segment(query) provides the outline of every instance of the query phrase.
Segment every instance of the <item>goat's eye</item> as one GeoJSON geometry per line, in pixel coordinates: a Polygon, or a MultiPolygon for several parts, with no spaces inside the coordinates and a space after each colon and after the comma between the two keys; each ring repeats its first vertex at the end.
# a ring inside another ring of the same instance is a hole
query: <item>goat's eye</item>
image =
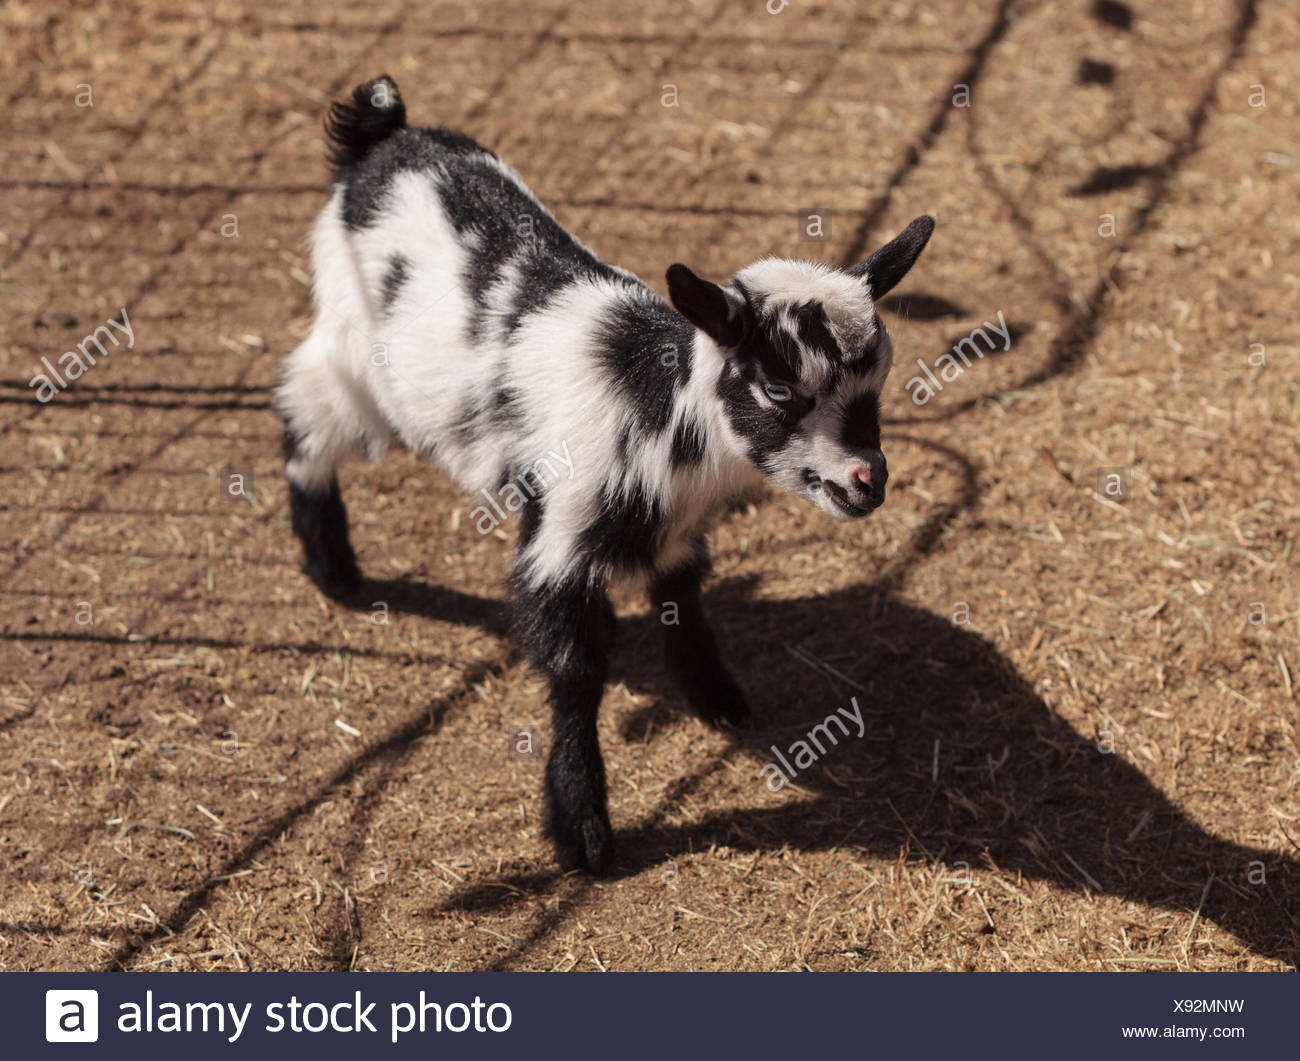
{"type": "Polygon", "coordinates": [[[789,386],[782,384],[775,384],[769,383],[764,385],[764,392],[768,399],[777,403],[785,403],[790,401],[793,397],[793,391],[789,386]]]}

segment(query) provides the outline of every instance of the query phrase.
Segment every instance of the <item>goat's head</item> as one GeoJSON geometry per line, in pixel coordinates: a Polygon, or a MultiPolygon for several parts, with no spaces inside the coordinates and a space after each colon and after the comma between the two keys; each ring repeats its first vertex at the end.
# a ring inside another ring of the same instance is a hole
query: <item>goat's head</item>
{"type": "Polygon", "coordinates": [[[742,270],[724,287],[699,278],[682,264],[669,267],[667,277],[672,304],[717,346],[724,360],[716,385],[730,428],[751,461],[777,485],[812,502],[838,520],[864,516],[883,503],[887,470],[880,444],[879,397],[893,362],[892,344],[875,309],[875,301],[896,285],[913,265],[933,231],[933,219],[924,215],[861,263],[844,272],[811,262],[766,258],[742,270]]]}

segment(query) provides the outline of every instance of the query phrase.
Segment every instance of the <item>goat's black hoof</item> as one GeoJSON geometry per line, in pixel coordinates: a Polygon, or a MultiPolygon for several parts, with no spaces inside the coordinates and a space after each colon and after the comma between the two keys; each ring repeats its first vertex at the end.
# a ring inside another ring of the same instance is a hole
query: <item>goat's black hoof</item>
{"type": "Polygon", "coordinates": [[[614,846],[613,833],[606,814],[597,808],[568,813],[553,811],[549,817],[547,832],[553,843],[557,861],[564,872],[583,870],[598,876],[603,875],[611,868],[614,846]]]}
{"type": "Polygon", "coordinates": [[[308,565],[304,571],[322,593],[333,600],[343,603],[353,603],[359,595],[362,587],[362,578],[359,570],[354,562],[323,569],[316,565],[308,565]]]}
{"type": "Polygon", "coordinates": [[[719,729],[738,728],[748,725],[752,719],[746,696],[732,677],[724,672],[706,682],[693,683],[693,687],[686,691],[687,700],[697,717],[709,725],[719,729]]]}

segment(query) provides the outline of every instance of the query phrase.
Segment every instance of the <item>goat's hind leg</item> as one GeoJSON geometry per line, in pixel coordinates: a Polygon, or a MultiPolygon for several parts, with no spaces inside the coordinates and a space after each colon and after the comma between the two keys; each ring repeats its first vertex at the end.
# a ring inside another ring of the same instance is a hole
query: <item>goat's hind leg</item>
{"type": "MultiPolygon", "coordinates": [[[[290,472],[288,486],[292,528],[302,544],[305,571],[314,583],[329,597],[342,600],[347,599],[360,590],[361,576],[350,541],[347,514],[336,475],[331,474],[324,484],[300,485],[290,472]]],[[[284,447],[287,468],[302,459],[298,450],[300,444],[292,427],[285,426],[284,447]]]]}
{"type": "Polygon", "coordinates": [[[320,390],[311,383],[312,366],[292,364],[278,392],[276,404],[284,421],[283,443],[292,527],[302,546],[305,572],[327,596],[346,601],[360,589],[361,576],[349,537],[348,518],[335,471],[339,459],[352,441],[339,413],[340,404],[326,400],[304,401],[303,395],[319,396],[320,390]]]}

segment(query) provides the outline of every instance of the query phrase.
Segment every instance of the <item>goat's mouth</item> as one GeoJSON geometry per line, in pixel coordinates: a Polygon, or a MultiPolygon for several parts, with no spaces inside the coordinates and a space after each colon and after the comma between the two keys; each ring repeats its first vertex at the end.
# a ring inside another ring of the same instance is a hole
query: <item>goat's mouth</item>
{"type": "Polygon", "coordinates": [[[883,503],[883,489],[878,496],[873,494],[864,503],[853,500],[846,489],[831,481],[823,478],[809,471],[805,476],[805,481],[814,501],[824,497],[831,502],[831,514],[851,519],[858,519],[867,516],[883,503]]]}
{"type": "Polygon", "coordinates": [[[845,492],[831,484],[827,484],[827,495],[841,511],[852,518],[860,518],[868,515],[881,505],[882,501],[872,500],[864,505],[857,504],[850,500],[847,495],[841,496],[845,492]]]}

